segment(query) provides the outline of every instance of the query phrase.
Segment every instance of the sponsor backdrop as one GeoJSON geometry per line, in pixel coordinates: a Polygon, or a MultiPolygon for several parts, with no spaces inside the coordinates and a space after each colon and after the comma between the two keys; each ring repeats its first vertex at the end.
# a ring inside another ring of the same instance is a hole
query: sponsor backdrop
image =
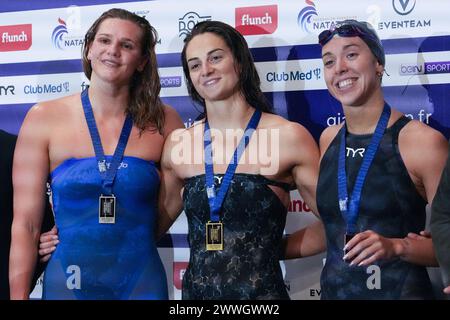
{"type": "MultiPolygon", "coordinates": [[[[81,67],[80,53],[85,31],[102,12],[113,7],[125,8],[147,18],[160,34],[157,50],[163,100],[177,109],[188,127],[200,113],[187,94],[180,61],[180,55],[184,38],[196,22],[211,19],[223,21],[235,27],[244,35],[250,46],[262,81],[262,87],[280,115],[306,126],[317,141],[324,128],[341,122],[343,118],[341,107],[327,92],[323,77],[323,70],[317,36],[322,30],[330,28],[338,21],[349,18],[365,20],[373,24],[381,38],[387,54],[386,74],[383,79],[386,100],[411,118],[424,122],[439,130],[448,138],[450,134],[450,112],[446,107],[450,101],[450,23],[448,17],[450,0],[358,0],[289,0],[277,1],[257,0],[123,1],[106,0],[14,1],[0,0],[0,128],[13,133],[18,133],[25,114],[34,103],[78,92],[88,84],[81,67]]],[[[188,261],[189,250],[186,238],[186,217],[182,215],[159,245],[167,273],[171,299],[181,299],[181,280],[188,261]]],[[[291,261],[281,262],[286,284],[292,299],[318,299],[320,295],[320,273],[324,255],[291,261]]],[[[316,220],[297,192],[292,192],[286,234],[316,220]]],[[[31,296],[39,298],[42,290],[39,285],[31,296]]],[[[439,284],[437,269],[429,269],[439,284]]]]}

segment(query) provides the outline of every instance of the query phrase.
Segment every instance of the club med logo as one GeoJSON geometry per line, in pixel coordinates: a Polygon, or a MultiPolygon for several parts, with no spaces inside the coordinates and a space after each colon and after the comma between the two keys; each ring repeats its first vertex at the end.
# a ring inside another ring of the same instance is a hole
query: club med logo
{"type": "Polygon", "coordinates": [[[187,268],[188,264],[188,262],[173,262],[173,283],[176,289],[181,290],[182,288],[182,281],[184,273],[187,268]]]}
{"type": "Polygon", "coordinates": [[[0,26],[0,37],[1,35],[0,44],[0,52],[13,51],[22,51],[27,50],[31,47],[32,43],[32,24],[23,24],[19,25],[0,26]]]}
{"type": "Polygon", "coordinates": [[[247,7],[235,8],[235,25],[236,29],[243,35],[271,34],[275,32],[278,26],[278,9],[277,5],[266,5],[268,6],[247,7]]]}
{"type": "Polygon", "coordinates": [[[179,18],[179,38],[183,37],[185,38],[192,30],[195,25],[200,22],[205,21],[209,21],[211,20],[211,16],[201,16],[197,13],[193,11],[187,13],[181,18],[179,18]]]}
{"type": "Polygon", "coordinates": [[[66,93],[70,92],[70,85],[68,81],[57,84],[47,84],[29,85],[25,85],[24,88],[24,94],[28,95],[29,94],[51,94],[62,93],[66,93]]]}
{"type": "Polygon", "coordinates": [[[321,68],[316,68],[310,70],[306,72],[302,72],[298,70],[293,70],[289,72],[284,71],[280,73],[275,71],[266,73],[266,81],[270,83],[271,82],[279,82],[298,81],[313,80],[313,79],[317,80],[321,79],[321,68]]]}
{"type": "Polygon", "coordinates": [[[411,13],[414,9],[415,8],[416,0],[412,1],[408,0],[392,0],[392,5],[395,12],[400,15],[407,15],[411,13]]]}

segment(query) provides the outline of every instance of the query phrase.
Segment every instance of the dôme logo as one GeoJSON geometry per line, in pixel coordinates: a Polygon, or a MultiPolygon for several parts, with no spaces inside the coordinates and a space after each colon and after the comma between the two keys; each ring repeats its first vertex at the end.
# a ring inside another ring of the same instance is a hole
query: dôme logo
{"type": "Polygon", "coordinates": [[[181,18],[179,18],[179,38],[183,37],[185,38],[192,30],[195,25],[200,22],[207,21],[211,20],[211,16],[201,16],[197,13],[193,11],[187,13],[181,18]]]}

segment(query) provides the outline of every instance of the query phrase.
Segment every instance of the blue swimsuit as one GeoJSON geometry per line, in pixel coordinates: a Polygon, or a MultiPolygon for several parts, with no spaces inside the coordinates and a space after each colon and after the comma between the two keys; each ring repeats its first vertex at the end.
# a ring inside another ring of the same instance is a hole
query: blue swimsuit
{"type": "MultiPolygon", "coordinates": [[[[134,157],[124,156],[116,176],[113,191],[117,199],[115,224],[99,224],[99,207],[98,200],[101,193],[101,181],[95,157],[66,160],[51,173],[51,183],[53,206],[60,241],[45,271],[43,291],[43,299],[168,299],[166,275],[157,250],[154,233],[157,216],[157,198],[159,187],[159,175],[153,162],[134,157]]],[[[106,156],[108,163],[112,157],[106,156]]]]}

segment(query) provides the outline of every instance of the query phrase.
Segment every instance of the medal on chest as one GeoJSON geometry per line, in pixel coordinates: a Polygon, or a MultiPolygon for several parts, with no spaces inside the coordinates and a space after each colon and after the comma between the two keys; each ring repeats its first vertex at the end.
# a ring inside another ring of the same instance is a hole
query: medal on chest
{"type": "Polygon", "coordinates": [[[213,157],[212,152],[212,142],[209,124],[207,119],[205,120],[204,133],[205,177],[206,183],[205,187],[210,211],[210,218],[205,227],[206,251],[216,251],[224,249],[224,226],[220,218],[220,212],[224,201],[240,159],[244,150],[247,146],[253,133],[257,127],[262,114],[259,110],[255,110],[244,132],[244,134],[234,152],[232,160],[228,166],[224,176],[222,178],[222,182],[217,192],[214,183],[213,157]]]}
{"type": "Polygon", "coordinates": [[[116,201],[116,197],[113,195],[101,195],[99,198],[99,223],[102,223],[111,224],[115,223],[115,215],[116,201]]]}

